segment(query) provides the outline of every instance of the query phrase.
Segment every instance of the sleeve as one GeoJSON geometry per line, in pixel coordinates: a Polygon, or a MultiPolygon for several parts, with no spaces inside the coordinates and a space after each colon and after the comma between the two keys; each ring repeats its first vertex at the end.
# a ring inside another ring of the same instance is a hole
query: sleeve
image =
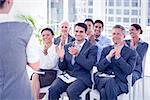
{"type": "Polygon", "coordinates": [[[39,47],[38,42],[37,42],[34,34],[33,33],[28,43],[26,48],[27,60],[28,63],[37,63],[35,62],[39,61],[39,55],[37,47],[38,49],[39,47]]]}
{"type": "MultiPolygon", "coordinates": [[[[130,74],[131,74],[136,62],[136,56],[137,58],[136,53],[134,50],[128,51],[126,49],[126,53],[128,53],[129,58],[127,60],[123,59],[126,57],[123,57],[123,56],[118,59],[116,59],[115,63],[116,61],[116,66],[120,68],[122,71],[123,72],[129,75],[130,74]]],[[[126,54],[126,55],[127,55],[128,54],[126,54]]]]}
{"type": "MultiPolygon", "coordinates": [[[[64,59],[62,60],[59,58],[58,66],[60,70],[64,71],[67,70],[68,67],[67,64],[65,57],[65,56],[64,54],[64,59]]],[[[68,46],[67,48],[68,44],[67,46],[65,44],[64,50],[65,48],[65,55],[68,49],[68,46]]]]}
{"type": "Polygon", "coordinates": [[[97,46],[93,45],[94,46],[91,46],[89,50],[85,53],[85,52],[80,54],[76,57],[75,58],[75,62],[76,62],[85,69],[89,71],[90,70],[92,69],[96,62],[97,54],[97,48],[98,50],[97,46]]]}
{"type": "Polygon", "coordinates": [[[97,65],[97,68],[99,72],[101,72],[105,71],[105,69],[111,64],[111,60],[110,58],[109,60],[107,56],[110,51],[111,50],[107,50],[107,48],[104,48],[102,51],[100,60],[99,61],[97,65]]]}

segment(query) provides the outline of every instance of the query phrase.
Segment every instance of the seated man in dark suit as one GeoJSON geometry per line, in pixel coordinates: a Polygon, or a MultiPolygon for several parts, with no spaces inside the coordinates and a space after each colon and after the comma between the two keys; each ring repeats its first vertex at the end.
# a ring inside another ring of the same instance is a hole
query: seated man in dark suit
{"type": "Polygon", "coordinates": [[[97,48],[96,46],[91,44],[90,42],[85,39],[86,35],[87,27],[84,23],[77,23],[74,28],[75,40],[75,41],[68,44],[64,46],[60,45],[56,50],[59,56],[59,58],[60,60],[58,65],[61,70],[65,72],[63,75],[61,75],[54,81],[49,89],[49,100],[58,100],[58,99],[63,92],[67,92],[67,94],[70,100],[79,100],[79,97],[82,92],[89,87],[93,86],[92,85],[91,76],[90,72],[93,66],[96,62],[97,48]]]}
{"type": "Polygon", "coordinates": [[[60,42],[60,40],[63,45],[74,41],[76,39],[69,34],[70,29],[70,25],[68,21],[62,21],[59,26],[60,36],[59,36],[56,38],[54,38],[54,43],[55,45],[59,45],[60,42]]]}
{"type": "Polygon", "coordinates": [[[113,46],[109,46],[103,49],[100,60],[98,63],[97,67],[100,74],[95,75],[95,87],[100,93],[100,99],[103,100],[117,100],[117,96],[123,93],[127,93],[128,91],[128,86],[127,84],[128,82],[126,77],[132,73],[132,70],[135,65],[136,59],[136,55],[135,51],[129,48],[128,46],[124,45],[124,40],[125,36],[124,32],[125,30],[123,26],[119,25],[115,25],[112,30],[112,39],[114,44],[113,46]]]}

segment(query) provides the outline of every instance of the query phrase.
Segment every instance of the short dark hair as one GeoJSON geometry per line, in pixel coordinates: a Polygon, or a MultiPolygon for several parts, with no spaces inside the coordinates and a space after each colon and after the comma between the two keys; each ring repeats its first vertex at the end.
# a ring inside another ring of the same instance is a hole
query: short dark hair
{"type": "Polygon", "coordinates": [[[79,23],[75,24],[74,28],[77,26],[79,26],[85,29],[85,33],[87,30],[87,25],[84,23],[79,23]]]}
{"type": "Polygon", "coordinates": [[[104,25],[103,21],[99,20],[95,20],[94,25],[97,23],[103,24],[102,25],[103,28],[104,26],[104,25]]]}
{"type": "Polygon", "coordinates": [[[139,29],[141,30],[140,34],[144,33],[143,32],[143,31],[140,25],[138,24],[132,24],[130,25],[136,28],[136,30],[140,30],[139,29]]]}
{"type": "Polygon", "coordinates": [[[2,7],[5,2],[5,0],[0,0],[0,9],[2,7]]]}
{"type": "Polygon", "coordinates": [[[54,36],[54,33],[52,29],[50,28],[44,28],[43,30],[42,28],[41,35],[43,31],[50,31],[53,36],[54,36]]]}
{"type": "Polygon", "coordinates": [[[84,24],[86,21],[90,21],[93,25],[94,24],[93,20],[90,18],[88,18],[84,20],[84,24]]]}

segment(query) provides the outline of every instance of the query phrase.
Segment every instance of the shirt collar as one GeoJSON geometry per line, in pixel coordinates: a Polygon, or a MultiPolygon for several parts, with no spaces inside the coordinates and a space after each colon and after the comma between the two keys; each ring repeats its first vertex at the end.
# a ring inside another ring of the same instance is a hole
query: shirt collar
{"type": "MultiPolygon", "coordinates": [[[[121,51],[123,47],[126,46],[124,43],[120,46],[121,51]]],[[[113,47],[114,49],[115,44],[113,47]]]]}
{"type": "Polygon", "coordinates": [[[97,39],[98,41],[102,39],[103,36],[101,34],[97,39]]]}
{"type": "Polygon", "coordinates": [[[139,43],[143,43],[144,42],[140,37],[139,42],[139,43]]]}
{"type": "Polygon", "coordinates": [[[86,42],[85,38],[84,40],[81,44],[77,44],[75,41],[75,45],[77,45],[83,47],[84,43],[86,42]]]}
{"type": "Polygon", "coordinates": [[[7,22],[17,21],[14,17],[9,14],[0,14],[0,23],[7,22]]]}

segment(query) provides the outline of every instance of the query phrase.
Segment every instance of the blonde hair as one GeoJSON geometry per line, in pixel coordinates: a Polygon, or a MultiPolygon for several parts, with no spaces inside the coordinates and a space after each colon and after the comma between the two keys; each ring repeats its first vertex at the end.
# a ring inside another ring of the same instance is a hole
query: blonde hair
{"type": "Polygon", "coordinates": [[[70,25],[70,22],[67,20],[62,20],[59,24],[59,28],[62,24],[67,23],[70,29],[71,26],[70,25]]]}

